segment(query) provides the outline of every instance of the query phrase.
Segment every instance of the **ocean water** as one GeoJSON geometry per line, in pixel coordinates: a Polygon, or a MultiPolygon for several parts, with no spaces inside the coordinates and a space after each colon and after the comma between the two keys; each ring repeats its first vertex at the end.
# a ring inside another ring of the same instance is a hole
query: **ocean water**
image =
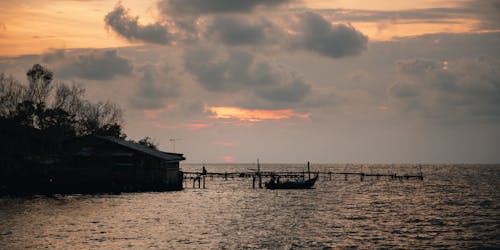
{"type": "MultiPolygon", "coordinates": [[[[121,249],[125,248],[136,249],[349,249],[364,248],[443,249],[500,248],[500,165],[422,165],[425,181],[366,178],[362,181],[357,177],[334,176],[333,180],[320,179],[312,190],[278,190],[252,189],[252,179],[206,179],[206,189],[193,189],[191,180],[185,183],[184,191],[153,193],[127,193],[119,195],[70,195],[50,197],[40,196],[18,198],[0,197],[0,249],[121,249]]],[[[312,165],[313,170],[350,171],[362,171],[368,173],[381,173],[416,174],[421,170],[415,165],[324,165],[312,165]]],[[[207,165],[207,171],[247,171],[256,165],[207,165]]],[[[304,165],[263,164],[262,171],[283,170],[306,170],[304,165]]],[[[183,170],[200,170],[201,166],[183,164],[183,170]]]]}

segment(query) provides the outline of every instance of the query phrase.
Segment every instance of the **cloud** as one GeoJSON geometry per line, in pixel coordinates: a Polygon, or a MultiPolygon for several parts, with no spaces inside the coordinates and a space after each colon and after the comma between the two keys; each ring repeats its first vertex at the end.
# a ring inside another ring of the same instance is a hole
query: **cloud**
{"type": "Polygon", "coordinates": [[[250,18],[230,16],[215,16],[209,28],[207,33],[212,35],[222,42],[227,45],[255,45],[262,44],[267,41],[271,37],[270,33],[274,33],[279,32],[271,22],[263,19],[251,22],[250,18]]]}
{"type": "MultiPolygon", "coordinates": [[[[157,5],[163,20],[172,21],[178,29],[186,41],[194,41],[198,39],[201,34],[200,32],[204,27],[206,21],[212,18],[219,18],[224,15],[244,15],[247,17],[256,10],[261,9],[266,10],[284,5],[284,4],[297,1],[298,0],[251,0],[237,1],[215,0],[160,0],[157,5]]],[[[254,24],[242,23],[235,23],[239,28],[244,28],[244,30],[253,34],[244,34],[243,30],[239,30],[235,27],[226,26],[226,23],[217,23],[216,25],[220,26],[225,25],[222,28],[225,33],[218,34],[229,44],[241,44],[242,40],[234,40],[238,37],[246,35],[247,38],[256,39],[259,35],[259,27],[254,24]],[[238,33],[235,37],[235,33],[238,33]]],[[[222,21],[227,21],[231,19],[225,19],[222,21]]]]}
{"type": "Polygon", "coordinates": [[[460,117],[469,119],[480,118],[500,118],[500,70],[500,62],[497,58],[483,57],[473,59],[464,59],[451,62],[426,59],[418,59],[402,60],[398,62],[398,80],[388,89],[388,93],[397,100],[408,110],[416,110],[433,117],[460,117]]]}
{"type": "Polygon", "coordinates": [[[41,60],[45,63],[50,63],[65,59],[66,53],[64,49],[55,49],[41,55],[41,60]]]}
{"type": "Polygon", "coordinates": [[[207,49],[199,49],[188,50],[185,55],[185,67],[190,73],[194,75],[200,84],[207,90],[215,92],[233,92],[245,90],[253,92],[258,97],[274,102],[300,102],[309,92],[310,86],[300,78],[266,61],[258,60],[250,53],[238,50],[229,50],[227,57],[219,57],[215,51],[207,49]]]}
{"type": "Polygon", "coordinates": [[[138,17],[132,17],[124,7],[120,4],[113,8],[115,9],[106,15],[104,19],[106,27],[108,27],[122,37],[129,41],[135,42],[137,41],[158,44],[166,44],[172,41],[174,37],[168,30],[168,26],[158,22],[152,24],[144,25],[139,24],[138,17]]]}
{"type": "Polygon", "coordinates": [[[446,23],[463,24],[464,19],[474,19],[478,20],[477,29],[481,30],[485,29],[490,30],[499,30],[500,26],[500,0],[467,0],[459,2],[456,7],[442,8],[428,8],[416,9],[394,10],[337,9],[329,9],[317,10],[323,14],[328,15],[331,20],[353,22],[381,22],[390,20],[392,21],[410,23],[446,23]]]}
{"type": "Polygon", "coordinates": [[[327,15],[332,20],[338,21],[359,22],[374,22],[390,20],[399,20],[407,22],[445,23],[455,22],[456,23],[461,22],[452,20],[453,19],[458,19],[466,17],[471,17],[470,11],[464,8],[424,8],[420,9],[392,10],[372,10],[350,9],[333,9],[319,10],[320,13],[327,15]]]}
{"type": "MultiPolygon", "coordinates": [[[[64,54],[58,54],[58,58],[59,66],[56,70],[59,76],[66,77],[79,77],[84,79],[97,80],[110,80],[119,75],[129,75],[132,71],[133,67],[130,61],[127,59],[118,55],[116,50],[91,50],[93,51],[83,53],[75,56],[63,58],[64,54]]],[[[50,54],[45,56],[45,60],[52,60],[55,56],[50,54]]]]}
{"type": "Polygon", "coordinates": [[[500,30],[500,0],[490,0],[474,1],[472,0],[464,3],[464,7],[470,12],[474,14],[479,18],[480,22],[477,29],[500,30]]]}
{"type": "Polygon", "coordinates": [[[272,85],[259,88],[256,91],[257,96],[265,99],[270,100],[285,102],[296,102],[300,101],[309,93],[310,89],[310,85],[306,84],[303,80],[299,78],[295,78],[289,83],[285,85],[281,84],[277,85],[272,85]]]}
{"type": "Polygon", "coordinates": [[[200,15],[224,13],[247,13],[252,11],[258,7],[273,7],[293,1],[290,0],[251,0],[237,1],[215,0],[163,0],[158,3],[159,8],[165,13],[175,13],[175,15],[200,15]]]}
{"type": "Polygon", "coordinates": [[[130,103],[133,107],[143,109],[158,109],[164,107],[164,99],[170,97],[174,97],[178,96],[178,92],[177,85],[173,81],[173,79],[167,79],[167,81],[162,84],[158,84],[155,76],[157,73],[155,68],[151,65],[146,65],[139,70],[143,72],[143,76],[138,83],[138,87],[137,91],[135,95],[131,96],[130,103]]]}
{"type": "Polygon", "coordinates": [[[322,55],[334,58],[356,55],[360,54],[366,47],[368,41],[367,37],[350,25],[340,24],[333,25],[321,15],[313,12],[307,12],[300,14],[298,26],[295,32],[298,33],[292,36],[294,47],[315,52],[322,55]]]}

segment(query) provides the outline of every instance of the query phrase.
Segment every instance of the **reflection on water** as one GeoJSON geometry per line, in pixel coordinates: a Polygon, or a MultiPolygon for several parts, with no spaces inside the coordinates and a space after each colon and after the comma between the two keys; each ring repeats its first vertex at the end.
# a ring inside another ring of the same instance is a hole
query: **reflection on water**
{"type": "MultiPolygon", "coordinates": [[[[187,189],[183,191],[158,193],[133,193],[118,195],[81,195],[0,199],[0,249],[38,248],[87,249],[131,248],[136,249],[193,249],[248,248],[289,249],[303,248],[318,249],[362,247],[367,248],[455,248],[500,247],[500,181],[500,166],[425,166],[423,170],[426,179],[422,181],[398,181],[366,179],[361,183],[357,177],[346,180],[339,176],[332,181],[319,180],[314,190],[279,190],[251,189],[251,179],[207,180],[207,189],[187,189]]],[[[363,166],[365,172],[380,172],[415,173],[419,171],[408,166],[363,166]]],[[[246,171],[249,166],[208,165],[207,171],[246,171]]],[[[343,170],[346,166],[334,165],[321,165],[317,169],[343,170]]],[[[195,166],[184,165],[183,168],[192,170],[195,166]]],[[[267,170],[284,166],[268,166],[267,170]]],[[[192,187],[188,181],[185,186],[192,187]]]]}

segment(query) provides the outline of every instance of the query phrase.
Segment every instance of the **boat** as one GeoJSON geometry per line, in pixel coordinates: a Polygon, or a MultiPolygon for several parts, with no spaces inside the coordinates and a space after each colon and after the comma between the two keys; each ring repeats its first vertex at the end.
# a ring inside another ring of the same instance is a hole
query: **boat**
{"type": "Polygon", "coordinates": [[[280,183],[279,176],[276,179],[275,176],[271,176],[271,177],[270,181],[265,183],[265,187],[268,189],[311,189],[314,185],[316,181],[318,178],[318,173],[312,178],[311,179],[310,164],[308,161],[307,165],[308,171],[308,179],[306,180],[288,180],[280,183]]]}
{"type": "Polygon", "coordinates": [[[265,187],[268,189],[311,189],[314,185],[316,181],[318,178],[318,174],[316,174],[314,178],[309,179],[305,180],[290,180],[282,182],[279,182],[277,179],[273,178],[268,182],[265,183],[265,187]]]}

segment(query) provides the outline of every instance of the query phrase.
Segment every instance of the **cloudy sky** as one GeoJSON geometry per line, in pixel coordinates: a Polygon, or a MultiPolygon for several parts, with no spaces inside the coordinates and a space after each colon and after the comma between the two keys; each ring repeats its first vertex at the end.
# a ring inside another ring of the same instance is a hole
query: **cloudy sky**
{"type": "Polygon", "coordinates": [[[357,0],[167,0],[149,1],[53,0],[3,0],[0,10],[0,71],[24,81],[26,71],[35,63],[40,63],[53,71],[57,82],[78,83],[86,87],[86,98],[97,101],[110,100],[120,105],[125,111],[125,133],[134,140],[149,136],[159,143],[162,150],[184,152],[189,162],[255,162],[258,157],[262,162],[385,163],[401,162],[486,163],[500,162],[500,0],[434,0],[412,1],[388,0],[369,1],[357,0]]]}

